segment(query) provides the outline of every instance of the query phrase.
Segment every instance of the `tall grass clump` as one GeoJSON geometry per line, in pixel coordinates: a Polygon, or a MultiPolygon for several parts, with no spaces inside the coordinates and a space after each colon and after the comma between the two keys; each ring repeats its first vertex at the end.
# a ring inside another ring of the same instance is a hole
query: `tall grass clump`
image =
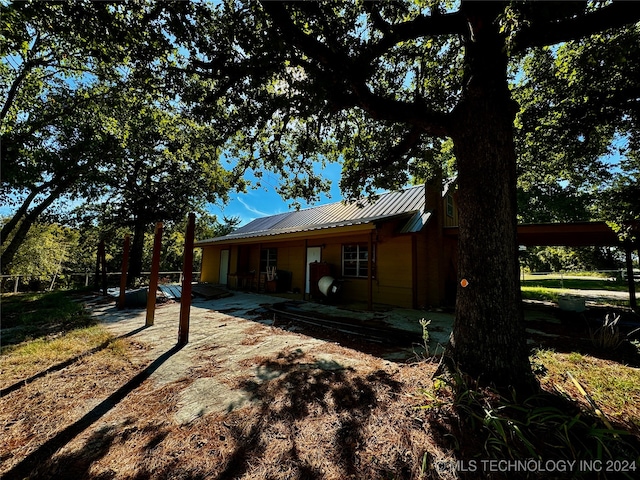
{"type": "Polygon", "coordinates": [[[626,334],[622,332],[619,323],[620,319],[620,315],[613,315],[607,314],[603,322],[602,326],[594,330],[590,329],[590,337],[593,344],[596,347],[603,350],[616,350],[629,340],[632,335],[638,332],[640,328],[638,328],[626,334]]]}
{"type": "Polygon", "coordinates": [[[448,430],[449,447],[455,451],[458,457],[466,459],[475,458],[491,460],[521,460],[532,459],[544,461],[552,460],[585,461],[627,460],[640,466],[640,451],[637,440],[629,432],[619,429],[608,428],[600,419],[580,409],[577,404],[564,397],[544,392],[519,400],[514,392],[506,396],[492,389],[481,387],[467,380],[460,373],[445,377],[436,377],[432,388],[423,392],[427,401],[419,409],[426,410],[429,421],[436,430],[448,430]]]}

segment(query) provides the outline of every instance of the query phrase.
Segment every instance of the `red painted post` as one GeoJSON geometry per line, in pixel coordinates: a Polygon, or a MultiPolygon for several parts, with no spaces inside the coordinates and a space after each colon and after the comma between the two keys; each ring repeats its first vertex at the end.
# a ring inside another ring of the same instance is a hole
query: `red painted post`
{"type": "Polygon", "coordinates": [[[151,273],[147,302],[147,307],[146,326],[152,326],[154,323],[156,299],[158,283],[161,245],[163,226],[162,222],[157,222],[155,229],[154,242],[152,258],[151,273]]]}
{"type": "Polygon", "coordinates": [[[124,309],[125,305],[126,295],[127,273],[129,256],[130,244],[130,235],[126,234],[124,240],[123,251],[122,266],[120,284],[120,293],[118,307],[120,309],[124,309]]]}
{"type": "Polygon", "coordinates": [[[190,315],[192,288],[193,264],[193,254],[195,230],[195,213],[190,213],[188,217],[187,231],[186,232],[183,259],[183,277],[181,297],[181,303],[178,345],[184,345],[188,342],[190,315]]]}
{"type": "Polygon", "coordinates": [[[368,269],[367,286],[367,308],[369,311],[373,311],[373,247],[373,236],[375,232],[371,231],[369,236],[368,243],[368,250],[367,265],[368,269]]]}

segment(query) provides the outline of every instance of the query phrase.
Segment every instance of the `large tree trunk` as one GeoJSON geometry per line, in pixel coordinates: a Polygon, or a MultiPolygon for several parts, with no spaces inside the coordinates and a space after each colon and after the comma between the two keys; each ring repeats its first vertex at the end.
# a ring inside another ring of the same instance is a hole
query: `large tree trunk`
{"type": "Polygon", "coordinates": [[[146,226],[142,221],[137,220],[134,226],[134,233],[131,247],[129,263],[129,269],[127,279],[127,287],[133,287],[136,277],[139,277],[142,271],[142,264],[144,245],[144,237],[146,226]]]}
{"type": "Polygon", "coordinates": [[[490,23],[491,12],[478,11],[476,16],[472,11],[469,22],[473,33],[466,48],[466,83],[463,97],[455,112],[453,138],[458,169],[459,205],[459,282],[456,306],[456,313],[450,350],[457,366],[464,372],[486,384],[492,384],[501,389],[512,387],[522,392],[534,391],[537,384],[531,370],[523,322],[517,256],[516,207],[516,162],[513,141],[513,124],[516,108],[510,96],[506,80],[507,57],[503,52],[504,46],[495,26],[490,23]]]}

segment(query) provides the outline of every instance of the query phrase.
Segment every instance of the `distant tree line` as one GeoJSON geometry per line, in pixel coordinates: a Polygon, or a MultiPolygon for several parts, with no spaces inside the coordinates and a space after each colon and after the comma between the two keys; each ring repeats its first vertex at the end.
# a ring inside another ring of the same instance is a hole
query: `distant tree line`
{"type": "MultiPolygon", "coordinates": [[[[74,287],[86,280],[78,276],[70,277],[70,273],[77,274],[85,272],[90,276],[92,285],[95,272],[97,249],[99,241],[106,238],[106,270],[111,273],[117,273],[121,271],[124,237],[133,233],[130,228],[105,225],[87,225],[65,226],[54,222],[38,223],[32,226],[17,251],[11,266],[6,272],[7,275],[21,276],[22,288],[44,289],[55,275],[58,279],[58,284],[74,287]]],[[[186,229],[186,220],[178,222],[170,222],[164,225],[160,265],[161,270],[179,272],[183,267],[184,237],[186,229]]],[[[224,218],[221,223],[215,215],[203,214],[198,216],[196,227],[196,238],[210,238],[230,233],[238,224],[239,218],[224,218]]],[[[145,231],[141,260],[142,270],[149,271],[151,264],[153,234],[145,231]]],[[[193,264],[194,270],[200,269],[201,255],[200,249],[195,250],[193,264]]],[[[10,281],[4,279],[5,290],[13,288],[15,279],[10,281]]],[[[131,282],[146,282],[144,278],[133,278],[131,282]]]]}

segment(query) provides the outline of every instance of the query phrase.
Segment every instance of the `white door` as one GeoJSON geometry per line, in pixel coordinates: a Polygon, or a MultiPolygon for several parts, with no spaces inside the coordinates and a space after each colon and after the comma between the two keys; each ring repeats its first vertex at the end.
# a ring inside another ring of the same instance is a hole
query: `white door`
{"type": "Polygon", "coordinates": [[[228,277],[229,255],[229,250],[221,250],[220,255],[219,279],[219,283],[226,286],[228,283],[228,277]]]}
{"type": "Polygon", "coordinates": [[[306,278],[306,282],[305,293],[310,293],[310,269],[309,264],[315,261],[320,262],[321,260],[321,247],[307,247],[307,255],[306,278]]]}

